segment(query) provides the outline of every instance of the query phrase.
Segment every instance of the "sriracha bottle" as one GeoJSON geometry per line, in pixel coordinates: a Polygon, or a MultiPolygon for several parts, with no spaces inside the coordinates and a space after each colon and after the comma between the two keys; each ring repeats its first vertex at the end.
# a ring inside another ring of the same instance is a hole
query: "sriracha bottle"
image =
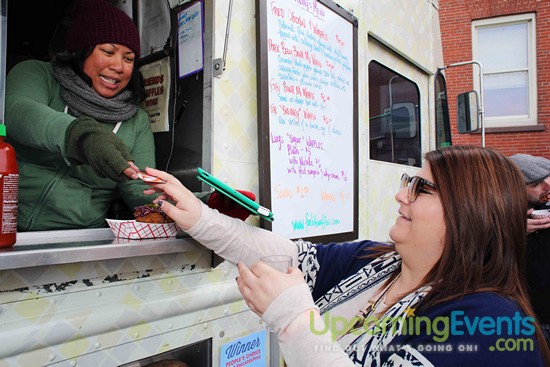
{"type": "Polygon", "coordinates": [[[8,247],[14,245],[16,241],[18,206],[18,186],[19,180],[18,167],[16,159],[16,154],[14,148],[4,140],[6,136],[6,126],[0,123],[0,211],[2,214],[2,220],[0,228],[0,247],[8,247]]]}

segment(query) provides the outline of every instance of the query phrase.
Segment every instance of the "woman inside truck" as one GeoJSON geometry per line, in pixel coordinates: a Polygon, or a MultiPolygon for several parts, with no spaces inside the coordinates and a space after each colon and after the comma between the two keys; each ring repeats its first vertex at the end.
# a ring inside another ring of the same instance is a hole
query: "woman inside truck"
{"type": "Polygon", "coordinates": [[[102,0],[81,0],[76,2],[73,12],[73,22],[66,41],[66,52],[57,56],[52,63],[33,60],[19,62],[8,74],[6,84],[6,125],[10,141],[16,150],[20,173],[18,220],[18,230],[23,231],[104,227],[106,214],[111,204],[119,194],[130,208],[150,202],[143,194],[144,183],[130,179],[142,167],[155,165],[154,141],[147,114],[138,107],[145,95],[142,79],[135,65],[140,53],[140,38],[134,22],[121,10],[102,0]]]}
{"type": "Polygon", "coordinates": [[[523,177],[512,161],[497,152],[481,147],[453,146],[426,153],[424,167],[413,177],[404,174],[395,198],[399,206],[396,220],[389,232],[392,243],[386,244],[365,240],[347,243],[315,244],[301,240],[294,242],[267,231],[224,216],[202,204],[173,176],[155,169],[147,169],[148,173],[161,177],[168,183],[154,185],[146,193],[162,192],[155,200],[178,225],[198,241],[238,267],[238,286],[251,310],[263,318],[269,329],[276,331],[283,356],[288,366],[528,366],[543,366],[550,362],[549,352],[528,300],[523,278],[526,203],[523,177]],[[272,254],[289,254],[297,265],[286,273],[279,272],[258,260],[272,254]]]}
{"type": "MultiPolygon", "coordinates": [[[[140,40],[138,30],[130,17],[104,0],[77,0],[73,10],[73,20],[66,42],[66,52],[57,55],[52,63],[33,60],[20,62],[8,74],[6,86],[5,121],[10,141],[16,150],[20,176],[19,184],[18,231],[29,231],[105,227],[108,210],[114,201],[121,197],[129,209],[149,202],[151,198],[143,194],[146,185],[136,178],[140,167],[155,167],[155,149],[153,135],[147,114],[138,105],[146,98],[142,77],[136,65],[140,54],[140,40]]],[[[202,194],[204,200],[227,214],[245,220],[248,212],[222,200],[218,194],[208,196],[202,194]]],[[[243,192],[253,199],[253,193],[243,192]]]]}

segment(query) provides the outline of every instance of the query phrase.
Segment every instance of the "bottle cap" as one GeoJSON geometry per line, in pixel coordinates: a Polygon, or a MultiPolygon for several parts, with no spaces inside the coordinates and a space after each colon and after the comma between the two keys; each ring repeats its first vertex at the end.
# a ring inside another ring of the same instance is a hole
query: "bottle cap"
{"type": "Polygon", "coordinates": [[[0,136],[5,137],[6,137],[6,126],[4,124],[0,124],[0,136]]]}

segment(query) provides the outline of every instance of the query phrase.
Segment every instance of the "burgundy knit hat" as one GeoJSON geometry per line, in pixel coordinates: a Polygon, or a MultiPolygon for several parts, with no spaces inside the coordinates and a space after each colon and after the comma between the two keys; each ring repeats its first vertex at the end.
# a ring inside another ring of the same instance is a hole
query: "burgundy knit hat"
{"type": "Polygon", "coordinates": [[[140,44],[139,33],[131,18],[123,11],[117,8],[104,0],[78,0],[75,4],[73,11],[73,22],[66,41],[66,47],[69,52],[73,52],[91,47],[98,44],[109,43],[113,43],[125,45],[135,53],[138,58],[140,55],[140,44]]]}

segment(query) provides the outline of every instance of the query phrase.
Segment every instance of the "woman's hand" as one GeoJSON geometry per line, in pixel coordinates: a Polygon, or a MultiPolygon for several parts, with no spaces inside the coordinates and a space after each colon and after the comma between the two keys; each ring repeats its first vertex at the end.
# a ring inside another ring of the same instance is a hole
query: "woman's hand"
{"type": "Polygon", "coordinates": [[[538,219],[531,218],[531,215],[533,211],[533,209],[529,209],[528,211],[527,226],[527,234],[535,232],[539,230],[550,228],[550,216],[538,219]]]}
{"type": "Polygon", "coordinates": [[[186,188],[177,178],[163,171],[146,167],[146,174],[158,177],[166,182],[150,184],[150,189],[145,190],[145,194],[162,193],[153,202],[159,204],[166,215],[173,219],[180,228],[184,230],[188,230],[198,222],[202,212],[202,204],[191,191],[186,188]]]}
{"type": "Polygon", "coordinates": [[[290,268],[290,272],[285,274],[260,261],[255,263],[249,268],[245,265],[241,263],[238,264],[239,276],[236,280],[240,291],[251,310],[261,317],[269,305],[280,295],[286,290],[294,286],[305,282],[302,272],[297,268],[290,268]]]}

